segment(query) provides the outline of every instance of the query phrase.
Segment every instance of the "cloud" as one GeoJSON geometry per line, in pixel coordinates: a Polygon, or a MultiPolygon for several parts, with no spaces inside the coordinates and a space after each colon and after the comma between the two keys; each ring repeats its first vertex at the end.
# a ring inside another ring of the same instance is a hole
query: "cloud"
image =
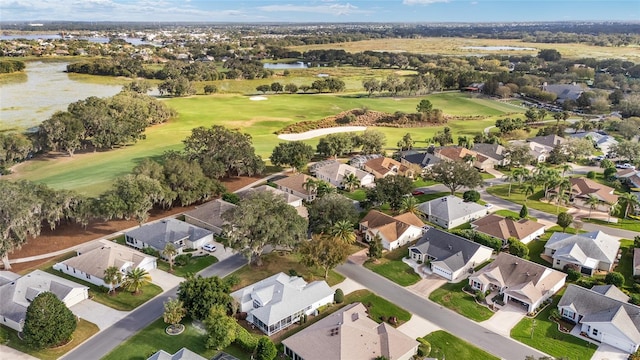
{"type": "Polygon", "coordinates": [[[435,3],[447,3],[451,1],[449,0],[403,0],[403,4],[406,5],[427,5],[435,3]]]}
{"type": "Polygon", "coordinates": [[[472,0],[471,5],[477,5],[478,3],[478,1],[473,1],[472,0]]]}
{"type": "Polygon", "coordinates": [[[258,7],[259,10],[267,12],[296,12],[317,13],[328,14],[338,16],[345,15],[369,13],[369,11],[362,10],[355,6],[348,3],[344,4],[333,3],[327,4],[311,6],[289,4],[277,5],[270,5],[258,7]]]}

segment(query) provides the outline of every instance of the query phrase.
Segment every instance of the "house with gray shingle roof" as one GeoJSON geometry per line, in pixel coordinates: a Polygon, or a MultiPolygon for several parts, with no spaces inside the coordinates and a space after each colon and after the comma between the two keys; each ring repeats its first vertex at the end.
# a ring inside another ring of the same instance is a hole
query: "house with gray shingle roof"
{"type": "Polygon", "coordinates": [[[184,213],[185,221],[190,224],[206,229],[211,230],[214,234],[218,235],[223,232],[223,226],[228,223],[228,222],[221,217],[225,212],[236,207],[237,205],[228,202],[221,199],[217,199],[195,207],[195,209],[188,211],[184,213]]]}
{"type": "Polygon", "coordinates": [[[371,187],[375,186],[375,179],[374,175],[347,164],[341,163],[337,161],[333,161],[313,170],[315,177],[319,179],[327,182],[334,186],[341,188],[343,187],[343,179],[350,174],[354,174],[360,181],[360,187],[371,187]]]}
{"type": "Polygon", "coordinates": [[[629,297],[616,288],[596,286],[591,289],[587,289],[576,285],[570,284],[566,289],[564,294],[558,304],[558,310],[563,318],[580,326],[580,333],[585,334],[590,338],[630,353],[637,351],[640,344],[640,308],[627,302],[629,297]]]}
{"type": "Polygon", "coordinates": [[[428,169],[434,165],[442,161],[440,158],[433,153],[429,152],[418,152],[414,150],[400,152],[400,163],[406,166],[417,165],[423,170],[423,174],[428,169]]]}
{"type": "Polygon", "coordinates": [[[418,205],[419,210],[425,215],[425,219],[446,229],[450,229],[461,225],[465,223],[479,219],[487,215],[488,211],[486,207],[473,202],[465,202],[460,198],[453,195],[446,196],[422,203],[418,205]]]}
{"type": "Polygon", "coordinates": [[[174,354],[170,354],[163,350],[160,350],[152,355],[146,360],[207,360],[207,358],[203,357],[192,351],[188,349],[183,347],[174,354]]]}
{"type": "Polygon", "coordinates": [[[459,236],[434,228],[428,228],[415,245],[409,247],[409,258],[426,263],[432,272],[445,278],[451,281],[457,280],[474,269],[474,267],[490,259],[493,250],[487,247],[463,238],[459,236]]]}
{"type": "Polygon", "coordinates": [[[578,234],[576,235],[558,232],[554,233],[545,245],[545,249],[544,254],[553,259],[553,268],[562,270],[567,266],[572,267],[577,271],[590,276],[597,270],[611,271],[616,261],[620,245],[619,239],[600,231],[595,231],[590,233],[578,234]]]}
{"type": "Polygon", "coordinates": [[[505,305],[510,302],[524,306],[529,313],[535,311],[544,301],[548,299],[561,289],[565,285],[566,274],[562,272],[548,268],[544,266],[506,253],[500,253],[494,261],[469,277],[469,285],[475,290],[483,291],[496,290],[503,295],[505,305]]]}
{"type": "Polygon", "coordinates": [[[311,315],[321,306],[332,303],[334,293],[325,281],[316,281],[308,283],[300,277],[287,275],[283,273],[279,273],[231,293],[232,297],[239,303],[239,312],[247,312],[247,320],[269,336],[278,332],[298,321],[304,314],[311,315]]]}
{"type": "Polygon", "coordinates": [[[481,154],[493,160],[496,165],[503,166],[507,165],[509,161],[506,157],[507,152],[508,153],[507,149],[503,146],[499,144],[492,144],[478,143],[473,146],[471,150],[475,151],[476,153],[481,154]]]}
{"type": "Polygon", "coordinates": [[[161,252],[165,247],[169,243],[173,244],[179,255],[186,248],[196,249],[200,248],[207,243],[213,241],[213,232],[187,223],[176,219],[169,218],[143,225],[133,230],[125,232],[125,240],[126,244],[139,249],[150,247],[161,252]]]}
{"type": "Polygon", "coordinates": [[[23,327],[28,306],[41,292],[51,292],[68,307],[70,307],[88,298],[88,287],[73,282],[57,276],[38,270],[36,270],[26,275],[22,276],[6,271],[0,271],[0,323],[21,333],[23,327]]]}
{"type": "Polygon", "coordinates": [[[546,83],[542,86],[542,90],[548,92],[555,94],[557,97],[557,102],[562,103],[566,100],[577,100],[584,91],[583,86],[576,84],[546,84],[546,83]]]}

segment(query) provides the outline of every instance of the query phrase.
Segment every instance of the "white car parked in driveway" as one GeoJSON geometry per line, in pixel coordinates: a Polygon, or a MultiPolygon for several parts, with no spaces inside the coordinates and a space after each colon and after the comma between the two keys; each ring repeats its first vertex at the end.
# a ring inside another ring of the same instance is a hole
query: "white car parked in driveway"
{"type": "Polygon", "coordinates": [[[203,250],[211,252],[213,252],[217,249],[216,245],[209,243],[208,243],[203,246],[203,250]]]}
{"type": "Polygon", "coordinates": [[[635,166],[632,165],[628,163],[623,163],[625,164],[616,164],[616,168],[627,169],[631,169],[635,170],[635,166]]]}

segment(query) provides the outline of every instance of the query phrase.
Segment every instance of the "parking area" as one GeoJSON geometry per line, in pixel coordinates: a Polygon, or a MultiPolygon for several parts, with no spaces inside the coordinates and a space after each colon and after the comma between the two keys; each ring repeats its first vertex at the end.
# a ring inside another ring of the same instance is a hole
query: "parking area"
{"type": "Polygon", "coordinates": [[[425,275],[427,276],[415,284],[405,287],[409,290],[423,297],[428,298],[431,292],[442,286],[447,283],[447,280],[439,276],[431,274],[432,275],[425,275]]]}
{"type": "Polygon", "coordinates": [[[609,345],[601,344],[596,351],[590,360],[628,360],[629,354],[622,351],[609,345]]]}
{"type": "Polygon", "coordinates": [[[129,312],[121,311],[116,310],[91,300],[87,299],[71,307],[70,310],[77,316],[93,323],[98,326],[101,331],[109,327],[121,319],[127,316],[129,312]]]}
{"type": "Polygon", "coordinates": [[[489,319],[479,323],[484,327],[495,332],[509,337],[511,329],[526,315],[526,309],[520,306],[512,304],[508,304],[499,310],[489,319]]]}
{"type": "Polygon", "coordinates": [[[153,283],[161,287],[164,292],[176,286],[185,279],[171,274],[167,272],[156,268],[149,271],[149,276],[150,274],[153,283]]]}
{"type": "Polygon", "coordinates": [[[214,245],[216,250],[207,252],[207,251],[201,249],[200,251],[205,252],[214,256],[220,261],[222,261],[235,254],[236,253],[233,249],[229,248],[225,248],[223,244],[215,241],[208,243],[214,245]]]}
{"type": "Polygon", "coordinates": [[[440,328],[434,324],[427,320],[414,314],[409,321],[399,327],[398,326],[398,330],[411,338],[415,339],[426,335],[432,332],[440,330],[440,328]]]}

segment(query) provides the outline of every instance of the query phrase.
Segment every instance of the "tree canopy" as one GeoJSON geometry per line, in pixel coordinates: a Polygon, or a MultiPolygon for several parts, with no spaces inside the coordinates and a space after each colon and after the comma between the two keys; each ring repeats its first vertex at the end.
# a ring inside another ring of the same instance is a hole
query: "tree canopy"
{"type": "Polygon", "coordinates": [[[429,169],[428,175],[436,181],[442,183],[448,188],[449,188],[452,195],[458,190],[464,187],[473,189],[481,185],[483,180],[478,171],[471,165],[462,161],[441,161],[429,169]]]}
{"type": "Polygon", "coordinates": [[[354,224],[358,219],[358,215],[352,201],[345,197],[338,194],[328,194],[317,199],[308,206],[309,229],[311,233],[317,234],[324,233],[328,233],[331,227],[340,221],[347,221],[354,224]]]}
{"type": "Polygon", "coordinates": [[[272,163],[277,166],[283,166],[288,165],[292,167],[295,171],[299,170],[309,162],[315,153],[314,149],[311,146],[301,142],[284,142],[277,145],[274,149],[270,157],[272,163]]]}
{"type": "Polygon", "coordinates": [[[308,266],[318,266],[324,269],[324,277],[327,279],[329,271],[345,261],[349,255],[349,246],[335,238],[330,236],[324,235],[314,235],[311,240],[303,242],[300,246],[298,250],[302,257],[304,263],[308,266]]]}
{"type": "Polygon", "coordinates": [[[77,325],[76,317],[66,306],[63,302],[56,297],[52,292],[42,292],[29,304],[22,333],[25,343],[34,349],[41,349],[61,345],[69,341],[77,325]]]}
{"type": "Polygon", "coordinates": [[[377,206],[388,202],[392,210],[396,211],[401,208],[403,199],[406,195],[411,193],[412,187],[412,180],[406,177],[400,176],[387,176],[387,177],[374,180],[376,185],[374,188],[367,189],[366,193],[367,199],[370,205],[377,206]]]}
{"type": "Polygon", "coordinates": [[[222,279],[216,276],[205,278],[199,275],[190,275],[178,286],[178,299],[183,302],[185,308],[190,316],[195,319],[206,319],[209,315],[209,310],[215,305],[222,305],[226,310],[225,315],[230,308],[233,300],[229,294],[234,283],[235,279],[222,279]]]}

